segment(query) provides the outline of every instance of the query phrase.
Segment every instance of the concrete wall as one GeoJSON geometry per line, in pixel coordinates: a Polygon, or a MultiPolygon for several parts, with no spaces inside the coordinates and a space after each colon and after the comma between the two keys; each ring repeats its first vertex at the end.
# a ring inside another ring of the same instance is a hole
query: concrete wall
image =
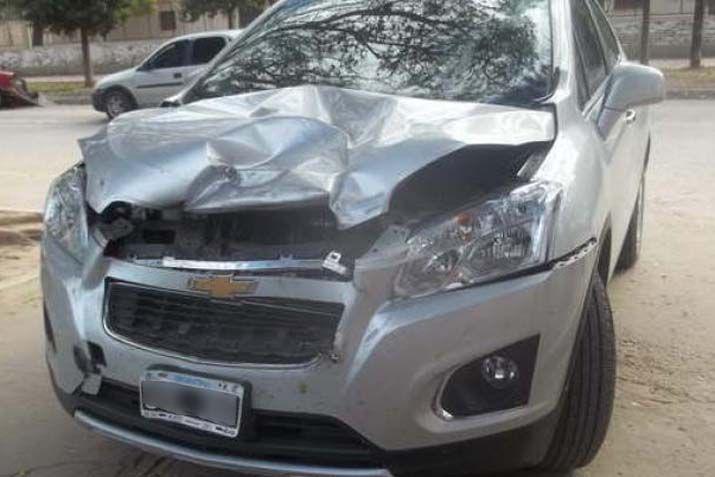
{"type": "MultiPolygon", "coordinates": [[[[652,58],[687,58],[690,52],[692,29],[692,14],[682,14],[678,15],[653,15],[651,19],[650,42],[650,53],[652,58]]],[[[635,58],[639,57],[641,20],[640,12],[629,14],[616,14],[611,17],[611,21],[619,36],[629,56],[635,58]]],[[[715,15],[706,15],[703,36],[704,40],[703,51],[703,56],[715,56],[715,15]]]]}
{"type": "MultiPolygon", "coordinates": [[[[205,16],[194,22],[185,22],[181,20],[181,9],[179,0],[157,0],[154,12],[141,16],[129,18],[124,25],[120,25],[109,33],[106,38],[96,40],[99,41],[129,41],[167,39],[185,34],[215,30],[224,30],[228,28],[229,20],[227,15],[205,16]],[[176,20],[176,28],[170,29],[162,29],[160,17],[163,12],[173,12],[176,20]]],[[[25,22],[15,21],[0,22],[0,49],[27,48],[31,46],[31,29],[25,22]]],[[[46,31],[43,36],[44,46],[67,44],[75,44],[79,42],[79,35],[59,35],[46,31]]],[[[234,15],[235,25],[239,24],[241,13],[237,11],[234,15]]]]}
{"type": "MultiPolygon", "coordinates": [[[[81,50],[78,45],[71,44],[25,49],[0,51],[0,70],[6,69],[20,72],[25,75],[49,75],[80,74],[82,70],[82,63],[81,50]]],[[[95,73],[109,73],[136,65],[158,47],[164,40],[148,40],[132,42],[108,42],[91,44],[91,52],[95,73]]]]}

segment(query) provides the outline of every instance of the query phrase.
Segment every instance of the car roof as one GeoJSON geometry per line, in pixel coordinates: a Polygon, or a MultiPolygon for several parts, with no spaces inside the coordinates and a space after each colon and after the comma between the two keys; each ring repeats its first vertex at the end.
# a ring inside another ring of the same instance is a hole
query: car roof
{"type": "Polygon", "coordinates": [[[176,37],[171,39],[167,41],[167,43],[179,40],[191,40],[199,38],[211,37],[216,36],[220,36],[229,37],[233,39],[239,36],[243,32],[240,28],[235,30],[221,30],[202,32],[189,34],[176,37]]]}

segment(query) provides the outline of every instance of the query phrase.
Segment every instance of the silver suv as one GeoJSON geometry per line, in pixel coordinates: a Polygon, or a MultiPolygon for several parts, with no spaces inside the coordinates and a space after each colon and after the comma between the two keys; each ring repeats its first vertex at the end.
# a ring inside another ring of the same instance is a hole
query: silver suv
{"type": "Polygon", "coordinates": [[[157,107],[166,98],[174,95],[183,89],[197,72],[207,64],[233,40],[240,34],[239,30],[200,33],[177,37],[162,45],[138,66],[106,76],[97,83],[92,95],[92,103],[96,110],[107,114],[110,119],[138,108],[157,107]]]}
{"type": "Polygon", "coordinates": [[[643,230],[644,194],[651,139],[648,106],[664,98],[663,76],[656,70],[627,62],[602,10],[595,0],[351,0],[285,0],[264,14],[187,89],[171,102],[176,106],[124,115],[81,144],[83,161],[57,179],[48,195],[42,262],[48,364],[58,397],[73,418],[96,432],[150,451],[208,465],[267,476],[453,476],[527,467],[564,471],[589,464],[605,438],[613,404],[615,377],[614,329],[605,286],[616,269],[632,268],[638,258],[643,230]]]}

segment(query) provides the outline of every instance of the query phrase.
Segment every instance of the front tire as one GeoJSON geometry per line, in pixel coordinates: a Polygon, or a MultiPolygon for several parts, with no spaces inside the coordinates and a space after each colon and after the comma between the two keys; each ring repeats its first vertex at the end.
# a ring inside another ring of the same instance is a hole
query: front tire
{"type": "Polygon", "coordinates": [[[588,465],[596,456],[605,439],[612,413],[616,378],[616,348],[612,314],[606,290],[601,278],[595,273],[585,304],[582,317],[582,330],[579,341],[574,351],[573,366],[565,393],[558,425],[546,456],[540,467],[551,472],[566,472],[588,465]]]}
{"type": "Polygon", "coordinates": [[[110,120],[114,119],[119,116],[135,109],[136,109],[136,103],[130,94],[120,89],[114,89],[107,92],[104,97],[105,112],[110,120]]]}
{"type": "Polygon", "coordinates": [[[631,219],[627,233],[617,265],[617,270],[624,271],[633,268],[637,262],[641,253],[644,227],[645,205],[645,174],[640,185],[637,201],[631,219]]]}

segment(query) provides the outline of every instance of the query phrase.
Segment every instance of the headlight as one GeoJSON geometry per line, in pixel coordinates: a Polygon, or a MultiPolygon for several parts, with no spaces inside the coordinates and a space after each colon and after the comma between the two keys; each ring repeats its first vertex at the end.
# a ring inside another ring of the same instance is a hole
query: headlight
{"type": "Polygon", "coordinates": [[[87,246],[88,235],[85,202],[85,185],[86,179],[84,167],[80,165],[75,167],[61,175],[51,186],[46,203],[44,220],[45,232],[56,240],[75,258],[81,261],[87,246]]]}
{"type": "Polygon", "coordinates": [[[408,239],[406,260],[397,277],[395,289],[397,295],[414,297],[427,295],[443,290],[454,289],[492,280],[532,268],[547,262],[553,221],[561,190],[555,183],[537,182],[521,186],[511,191],[486,198],[483,202],[427,224],[419,229],[408,239]]]}

